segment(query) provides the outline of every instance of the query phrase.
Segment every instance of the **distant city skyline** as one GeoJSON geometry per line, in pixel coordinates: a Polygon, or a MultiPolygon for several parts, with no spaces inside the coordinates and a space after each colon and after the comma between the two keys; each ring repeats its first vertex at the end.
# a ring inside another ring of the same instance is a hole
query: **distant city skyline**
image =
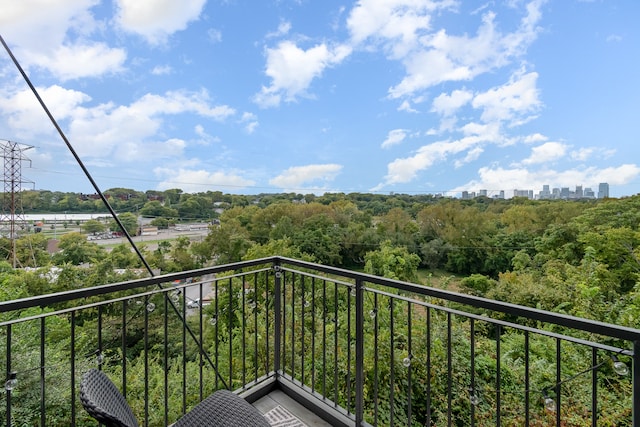
{"type": "Polygon", "coordinates": [[[522,197],[541,200],[550,199],[561,199],[565,200],[578,199],[601,199],[610,197],[610,188],[608,183],[598,183],[597,191],[589,187],[584,187],[581,185],[576,185],[573,191],[568,187],[555,187],[551,188],[550,185],[543,185],[543,188],[536,193],[533,189],[494,190],[479,189],[478,192],[472,191],[461,191],[461,199],[472,199],[476,197],[487,197],[499,199],[503,199],[513,197],[522,197]]]}

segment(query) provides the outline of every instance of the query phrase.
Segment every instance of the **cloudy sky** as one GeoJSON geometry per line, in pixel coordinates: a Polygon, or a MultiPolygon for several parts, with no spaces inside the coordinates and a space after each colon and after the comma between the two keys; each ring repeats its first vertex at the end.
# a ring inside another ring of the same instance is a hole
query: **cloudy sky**
{"type": "MultiPolygon", "coordinates": [[[[455,195],[463,190],[496,192],[550,187],[593,187],[608,181],[613,197],[640,193],[640,82],[640,2],[633,0],[505,0],[481,1],[443,0],[109,0],[0,0],[0,33],[101,189],[124,187],[140,190],[180,188],[187,192],[216,191],[247,194],[289,192],[321,194],[325,192],[436,193],[455,195]]],[[[22,172],[26,188],[93,193],[92,187],[4,49],[0,53],[0,138],[29,146],[22,172]]]]}

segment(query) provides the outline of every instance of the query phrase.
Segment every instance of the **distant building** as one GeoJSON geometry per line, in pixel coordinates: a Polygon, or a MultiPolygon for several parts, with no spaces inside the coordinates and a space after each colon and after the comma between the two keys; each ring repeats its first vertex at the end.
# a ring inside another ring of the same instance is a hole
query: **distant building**
{"type": "Polygon", "coordinates": [[[514,189],[514,197],[522,197],[526,198],[533,199],[533,190],[522,190],[514,189]]]}
{"type": "Polygon", "coordinates": [[[543,185],[543,189],[539,194],[539,198],[542,199],[547,199],[551,198],[552,194],[551,194],[549,185],[543,185]]]}
{"type": "Polygon", "coordinates": [[[588,198],[592,199],[595,198],[595,192],[590,188],[588,187],[584,189],[584,198],[588,198]]]}
{"type": "Polygon", "coordinates": [[[609,196],[609,184],[607,183],[600,183],[598,188],[598,199],[608,198],[609,196]]]}

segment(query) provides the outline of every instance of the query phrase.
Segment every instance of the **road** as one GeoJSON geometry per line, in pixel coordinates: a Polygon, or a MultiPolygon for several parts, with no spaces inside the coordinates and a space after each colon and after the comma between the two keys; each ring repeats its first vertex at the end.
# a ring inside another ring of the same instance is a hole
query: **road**
{"type": "MultiPolygon", "coordinates": [[[[204,300],[207,301],[209,295],[212,291],[212,287],[211,285],[215,275],[206,275],[201,278],[202,286],[202,295],[204,300]]],[[[185,295],[187,303],[194,301],[200,298],[200,288],[199,284],[193,284],[195,285],[185,287],[185,295]]]]}
{"type": "MultiPolygon", "coordinates": [[[[158,241],[171,240],[184,236],[189,238],[193,241],[202,241],[207,235],[209,230],[192,230],[178,231],[174,229],[168,229],[166,230],[160,230],[158,234],[154,235],[149,235],[133,236],[132,239],[136,245],[145,244],[146,248],[151,251],[157,249],[158,241]]],[[[92,242],[102,245],[116,245],[122,243],[128,244],[126,237],[121,237],[117,238],[92,240],[92,242]]]]}

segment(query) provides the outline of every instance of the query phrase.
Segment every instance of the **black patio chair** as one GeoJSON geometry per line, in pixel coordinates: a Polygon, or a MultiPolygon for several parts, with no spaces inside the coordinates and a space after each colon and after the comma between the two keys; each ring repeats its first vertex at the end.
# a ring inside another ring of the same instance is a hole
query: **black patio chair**
{"type": "MultiPolygon", "coordinates": [[[[244,426],[269,427],[269,424],[258,410],[241,397],[227,390],[218,390],[205,399],[178,420],[172,427],[231,427],[244,426]]],[[[127,401],[112,381],[103,372],[96,369],[91,369],[83,375],[80,385],[80,401],[87,412],[95,419],[107,427],[140,427],[127,401]]]]}

